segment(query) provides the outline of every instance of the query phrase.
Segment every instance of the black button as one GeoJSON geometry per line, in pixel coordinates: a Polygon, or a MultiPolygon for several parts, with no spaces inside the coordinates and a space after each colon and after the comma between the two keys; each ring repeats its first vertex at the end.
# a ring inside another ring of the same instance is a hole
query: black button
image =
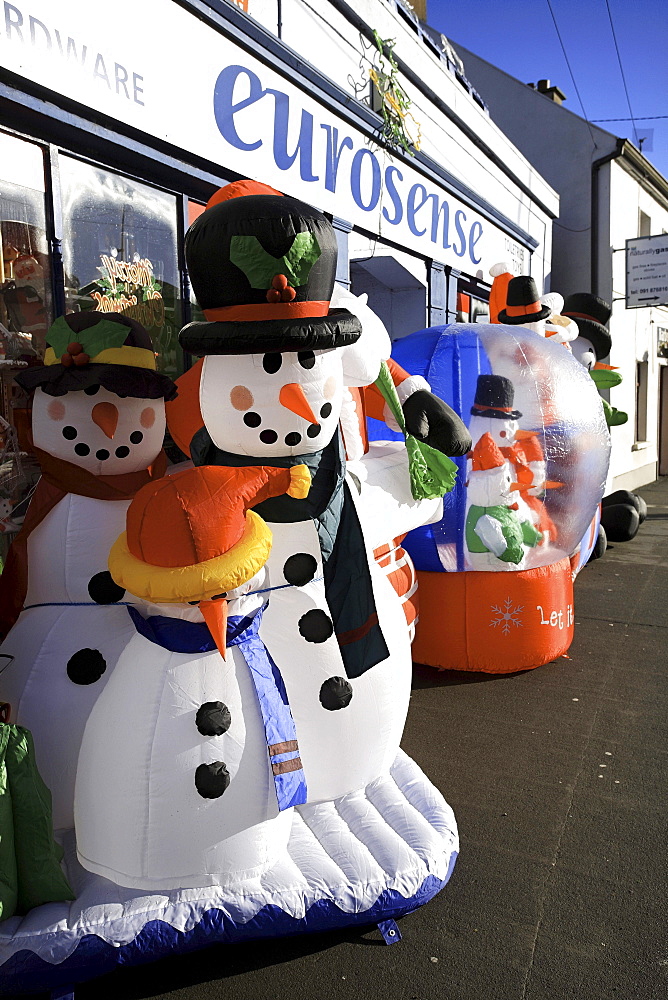
{"type": "Polygon", "coordinates": [[[96,452],[96,458],[101,461],[107,460],[110,456],[109,451],[105,449],[101,449],[96,452]]]}
{"type": "Polygon", "coordinates": [[[62,436],[68,440],[72,440],[76,438],[78,433],[76,429],[72,426],[67,425],[62,430],[62,436]]]}
{"type": "Polygon", "coordinates": [[[252,411],[246,412],[243,417],[243,422],[248,426],[253,428],[259,426],[261,422],[261,418],[260,415],[252,411]]]}
{"type": "Polygon", "coordinates": [[[286,561],[283,568],[284,576],[287,582],[295,586],[302,586],[312,580],[316,572],[317,566],[317,562],[314,556],[308,553],[297,553],[290,556],[286,561]]]}
{"type": "Polygon", "coordinates": [[[201,705],[196,714],[195,722],[198,730],[203,736],[219,736],[225,733],[229,728],[231,724],[231,715],[226,705],[220,701],[214,701],[205,703],[201,705]]]}
{"type": "Polygon", "coordinates": [[[130,441],[132,444],[136,444],[140,443],[143,439],[144,434],[140,431],[135,431],[130,434],[130,441]]]}
{"type": "Polygon", "coordinates": [[[262,363],[265,371],[270,374],[278,372],[282,365],[282,355],[278,352],[273,352],[264,354],[262,363]]]}
{"type": "Polygon", "coordinates": [[[88,591],[91,598],[95,603],[102,605],[107,605],[116,603],[122,600],[125,594],[125,589],[116,584],[108,570],[96,574],[91,578],[88,584],[88,591]]]}
{"type": "Polygon", "coordinates": [[[347,707],[351,700],[353,695],[353,690],[349,681],[342,677],[336,676],[330,678],[323,683],[320,690],[319,698],[322,705],[327,711],[335,711],[347,707]]]}
{"type": "Polygon", "coordinates": [[[230,782],[230,776],[226,766],[223,762],[217,761],[209,764],[202,764],[197,767],[195,774],[195,783],[197,790],[202,797],[207,798],[216,798],[221,796],[229,786],[230,782]]]}
{"type": "Polygon", "coordinates": [[[127,457],[130,453],[129,447],[125,446],[121,446],[116,449],[115,454],[117,458],[123,458],[127,457]]]}
{"type": "Polygon", "coordinates": [[[98,649],[84,648],[76,652],[69,660],[67,664],[67,675],[75,684],[88,685],[98,681],[106,669],[106,661],[98,649]]]}
{"type": "Polygon", "coordinates": [[[310,369],[314,367],[315,363],[315,355],[313,351],[302,351],[297,353],[298,360],[301,366],[306,369],[310,369]]]}
{"type": "Polygon", "coordinates": [[[90,447],[84,443],[80,443],[74,446],[74,450],[76,454],[82,457],[88,456],[90,452],[90,447]]]}
{"type": "Polygon", "coordinates": [[[321,430],[321,426],[318,424],[311,424],[307,430],[307,437],[312,438],[317,437],[321,430]]]}
{"type": "Polygon", "coordinates": [[[274,430],[268,429],[260,432],[260,440],[265,443],[270,444],[274,443],[278,439],[278,434],[274,430]]]}
{"type": "Polygon", "coordinates": [[[320,408],[320,415],[322,418],[326,418],[330,415],[332,411],[332,407],[331,403],[327,402],[320,408]]]}
{"type": "Polygon", "coordinates": [[[300,634],[308,641],[318,643],[326,641],[333,633],[333,624],[331,619],[322,609],[311,609],[300,618],[298,625],[300,634]]]}
{"type": "Polygon", "coordinates": [[[298,445],[302,439],[301,435],[297,432],[291,432],[286,435],[285,440],[285,444],[291,447],[298,445]]]}

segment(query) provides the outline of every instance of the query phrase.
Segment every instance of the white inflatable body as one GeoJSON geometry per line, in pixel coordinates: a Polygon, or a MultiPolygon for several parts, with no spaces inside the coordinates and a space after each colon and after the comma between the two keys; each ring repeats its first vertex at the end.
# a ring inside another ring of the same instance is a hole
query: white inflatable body
{"type": "MultiPolygon", "coordinates": [[[[262,875],[285,850],[290,830],[290,812],[279,813],[267,753],[264,727],[248,666],[236,646],[228,648],[224,661],[217,649],[196,655],[170,651],[137,633],[128,642],[110,680],[91,713],[82,742],[76,785],[76,826],[78,858],[84,867],[122,886],[159,890],[233,884],[262,875]],[[204,798],[195,787],[195,769],[214,761],[223,761],[231,779],[223,797],[204,798]],[[198,724],[200,707],[219,702],[227,712],[218,735],[204,734],[198,724]],[[123,740],[118,739],[118,719],[123,719],[123,740]]],[[[177,605],[147,606],[144,614],[203,621],[200,609],[177,605]]],[[[228,615],[247,615],[263,604],[263,596],[254,594],[229,600],[228,615]]]]}
{"type": "MultiPolygon", "coordinates": [[[[129,500],[100,500],[68,493],[55,505],[28,538],[28,587],[23,611],[2,645],[2,653],[12,657],[0,675],[0,698],[11,705],[11,721],[32,730],[38,768],[52,795],[54,828],[73,827],[73,797],[78,754],[87,717],[134,631],[125,606],[98,603],[92,599],[88,584],[99,574],[107,574],[107,560],[110,547],[124,527],[129,500]]],[[[100,387],[94,395],[79,391],[52,398],[37,388],[33,406],[33,436],[35,445],[53,457],[80,466],[94,475],[113,475],[147,469],[161,450],[165,424],[163,400],[122,399],[100,387]],[[94,406],[101,402],[118,406],[119,419],[112,444],[90,417],[94,406]],[[129,435],[139,433],[142,439],[134,444],[129,435]],[[148,429],[147,410],[154,416],[148,429]],[[105,448],[107,459],[96,457],[105,448]],[[118,458],[112,449],[124,449],[118,458]]],[[[141,603],[123,595],[120,600],[141,603]]]]}

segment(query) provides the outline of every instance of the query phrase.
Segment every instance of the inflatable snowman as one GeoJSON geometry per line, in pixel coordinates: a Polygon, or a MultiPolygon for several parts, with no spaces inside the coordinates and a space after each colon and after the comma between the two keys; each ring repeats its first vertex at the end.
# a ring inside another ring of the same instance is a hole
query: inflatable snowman
{"type": "Polygon", "coordinates": [[[308,492],[310,478],[302,466],[285,469],[203,467],[185,471],[144,487],[129,506],[126,531],[113,546],[109,564],[115,581],[150,603],[141,611],[129,609],[137,631],[124,650],[110,680],[94,706],[82,742],[76,785],[76,849],[82,866],[119,884],[148,890],[234,884],[260,875],[285,851],[291,825],[291,807],[306,801],[306,789],[294,724],[280,674],[257,635],[265,600],[263,567],[271,547],[271,533],[261,518],[246,508],[280,492],[303,498],[308,492]]]}
{"type": "Polygon", "coordinates": [[[477,440],[472,453],[467,488],[467,503],[465,529],[469,566],[475,570],[524,569],[527,550],[541,542],[541,534],[533,525],[528,509],[521,510],[513,493],[523,487],[512,479],[511,467],[488,431],[477,440]]]}
{"type": "Polygon", "coordinates": [[[306,500],[279,497],[260,504],[257,511],[272,526],[273,548],[266,567],[271,597],[260,631],[284,678],[297,728],[310,801],[325,801],[363,787],[389,768],[397,752],[410,695],[410,641],[398,598],[373,558],[373,548],[400,533],[395,528],[403,516],[404,531],[439,514],[439,502],[412,500],[405,449],[392,456],[394,478],[403,481],[403,497],[397,498],[373,477],[347,475],[339,423],[346,387],[367,385],[378,377],[384,345],[363,340],[360,320],[347,309],[330,309],[336,262],[336,241],[330,222],[309,206],[278,194],[250,193],[244,183],[224,188],[186,234],[186,255],[191,281],[206,320],[188,325],[180,334],[183,349],[204,357],[199,386],[199,404],[204,425],[190,444],[194,464],[288,466],[304,462],[312,474],[312,488],[306,500]]]}
{"type": "Polygon", "coordinates": [[[11,705],[11,719],[33,733],[38,767],[53,796],[54,827],[72,827],[75,772],[82,734],[88,715],[132,633],[124,591],[113,583],[106,566],[109,548],[122,529],[130,500],[140,487],[164,471],[166,462],[161,452],[165,426],[164,400],[176,393],[172,381],[155,371],[155,357],[148,334],[137,322],[121,316],[88,311],[62,317],[50,327],[44,366],[30,368],[15,377],[24,389],[32,391],[32,447],[43,473],[0,580],[0,604],[6,636],[2,646],[4,670],[0,674],[0,698],[11,705]]]}

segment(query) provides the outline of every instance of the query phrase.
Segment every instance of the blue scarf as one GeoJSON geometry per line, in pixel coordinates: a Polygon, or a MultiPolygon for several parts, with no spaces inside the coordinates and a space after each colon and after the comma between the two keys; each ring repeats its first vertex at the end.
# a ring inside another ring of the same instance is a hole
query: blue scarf
{"type": "MultiPolygon", "coordinates": [[[[249,669],[254,685],[263,722],[279,811],[304,803],[307,799],[307,788],[296,736],[296,731],[282,675],[258,634],[264,608],[260,607],[248,616],[228,616],[226,639],[227,647],[237,646],[249,669]]],[[[151,616],[145,619],[130,605],[128,611],[138,632],[148,640],[172,652],[198,654],[215,651],[217,647],[206,624],[162,616],[151,616]]]]}

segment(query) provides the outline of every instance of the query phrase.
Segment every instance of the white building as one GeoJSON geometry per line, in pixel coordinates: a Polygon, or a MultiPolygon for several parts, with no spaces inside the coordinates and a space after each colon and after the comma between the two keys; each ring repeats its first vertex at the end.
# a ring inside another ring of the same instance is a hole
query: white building
{"type": "Polygon", "coordinates": [[[625,381],[609,392],[610,403],[629,414],[628,424],[612,428],[612,454],[609,490],[639,487],[668,472],[668,357],[658,356],[659,345],[668,341],[668,307],[626,308],[626,240],[668,232],[668,182],[633,145],[588,122],[562,106],[563,93],[547,81],[539,81],[536,87],[521,82],[457,45],[467,75],[486,100],[493,120],[560,194],[560,214],[554,225],[550,287],[566,295],[576,292],[593,292],[614,306],[609,326],[613,340],[609,363],[618,367],[625,381]]]}
{"type": "Polygon", "coordinates": [[[552,219],[558,214],[558,199],[553,189],[504,134],[442,46],[423,31],[414,13],[395,0],[323,0],[316,5],[302,0],[116,0],[109,18],[87,0],[16,0],[4,5],[0,41],[4,73],[0,86],[0,228],[5,264],[0,285],[0,320],[11,331],[31,334],[36,351],[44,350],[44,333],[54,317],[72,308],[130,309],[151,328],[163,370],[176,375],[189,360],[182,357],[176,334],[193,313],[181,251],[184,231],[215,188],[242,175],[261,180],[330,214],[340,238],[339,279],[368,294],[396,338],[431,324],[484,313],[491,264],[510,258],[517,273],[532,273],[541,287],[550,269],[552,219]],[[407,139],[421,148],[408,150],[382,137],[382,108],[407,139]],[[27,292],[14,282],[18,258],[34,260],[27,292]]]}

